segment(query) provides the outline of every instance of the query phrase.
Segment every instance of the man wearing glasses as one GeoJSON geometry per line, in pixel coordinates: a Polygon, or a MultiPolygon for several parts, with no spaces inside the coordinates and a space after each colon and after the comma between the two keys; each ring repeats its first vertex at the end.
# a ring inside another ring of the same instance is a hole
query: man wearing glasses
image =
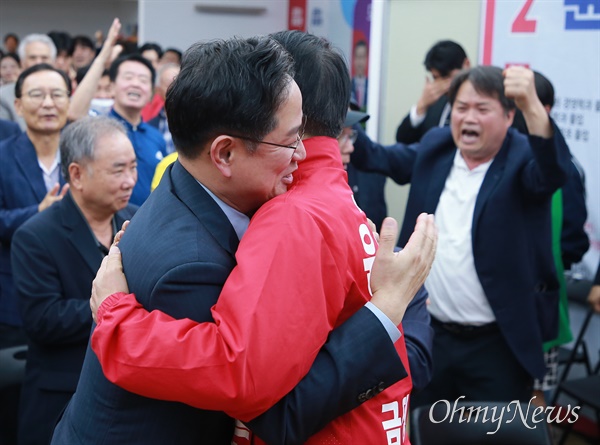
{"type": "MultiPolygon", "coordinates": [[[[95,338],[91,341],[108,377],[129,391],[164,400],[177,400],[199,408],[222,410],[244,421],[268,443],[303,442],[339,415],[352,409],[351,418],[332,423],[309,443],[335,438],[346,444],[353,433],[384,439],[390,434],[401,441],[410,385],[404,340],[397,328],[408,303],[422,283],[436,239],[431,218],[422,215],[413,246],[396,257],[386,248],[396,266],[394,278],[383,284],[375,260],[376,244],[363,212],[354,204],[341,161],[336,138],[341,132],[348,105],[350,80],[342,57],[318,37],[293,32],[285,47],[299,45],[301,50],[312,51],[327,62],[313,81],[319,88],[305,84],[303,91],[328,91],[321,104],[313,94],[301,109],[296,82],[277,113],[278,126],[264,136],[236,120],[216,140],[228,141],[229,151],[211,158],[243,161],[243,166],[218,167],[240,186],[226,197],[247,215],[264,202],[255,214],[236,254],[237,263],[211,312],[216,324],[178,320],[156,310],[148,313],[152,301],[180,299],[174,288],[157,293],[155,288],[140,285],[131,268],[150,268],[152,264],[137,264],[131,253],[148,227],[140,227],[140,218],[162,190],[173,188],[166,177],[128,229],[121,243],[124,270],[142,308],[132,295],[115,294],[100,308],[95,338]],[[352,350],[345,356],[335,342],[346,328],[349,335],[343,343],[352,350]],[[308,116],[304,141],[285,142],[300,137],[302,110],[308,116]],[[424,253],[425,265],[413,261],[415,252],[424,253]],[[395,296],[393,304],[384,297],[386,288],[395,296]],[[374,306],[379,303],[389,314],[390,320],[374,306]],[[368,364],[361,383],[358,369],[368,364]],[[394,376],[382,377],[381,370],[396,372],[394,376]],[[257,145],[250,154],[248,140],[257,145]],[[232,150],[241,142],[246,149],[232,150]],[[378,326],[382,341],[372,328],[378,326]],[[417,273],[411,280],[409,268],[417,273]],[[375,295],[370,303],[370,288],[375,295]]],[[[180,157],[184,162],[185,142],[177,138],[186,108],[176,99],[187,82],[189,68],[185,61],[194,60],[188,51],[182,69],[167,98],[167,111],[180,157]]],[[[183,96],[201,98],[189,106],[211,103],[205,97],[187,92],[183,96]]],[[[384,228],[386,243],[395,238],[389,226],[384,228]]],[[[198,281],[200,272],[188,269],[190,280],[198,281]]],[[[307,82],[306,69],[293,78],[307,82]]],[[[239,425],[237,437],[242,438],[248,431],[239,425]]],[[[173,177],[177,163],[165,174],[173,177]]],[[[297,70],[304,66],[304,60],[298,60],[297,70]]],[[[73,413],[85,407],[74,406],[73,413]]],[[[221,78],[212,72],[210,79],[221,78]]],[[[309,63],[310,69],[321,68],[309,63]]]]}
{"type": "MultiPolygon", "coordinates": [[[[390,340],[406,306],[422,282],[430,263],[414,265],[411,255],[379,257],[371,280],[376,302],[385,300],[392,320],[391,335],[376,314],[378,310],[365,307],[376,245],[363,214],[353,203],[342,167],[335,137],[341,132],[349,88],[344,84],[328,135],[318,137],[312,122],[312,143],[321,145],[294,176],[300,162],[308,156],[300,136],[303,130],[302,100],[288,54],[267,37],[193,45],[185,54],[180,73],[167,94],[166,109],[179,157],[136,216],[121,243],[124,271],[143,308],[132,295],[114,295],[102,308],[116,313],[98,313],[98,329],[120,317],[119,309],[132,302],[142,316],[159,317],[130,330],[125,322],[123,332],[133,333],[133,348],[148,348],[135,359],[140,374],[122,387],[146,397],[135,396],[106,381],[95,353],[89,348],[78,389],[54,435],[54,443],[112,443],[125,437],[128,443],[231,443],[232,425],[220,410],[248,421],[274,405],[267,416],[253,420],[251,427],[271,442],[303,441],[335,417],[362,404],[406,376],[405,356],[390,340]],[[187,343],[163,348],[161,339],[176,343],[181,322],[197,332],[207,328],[209,345],[187,343]],[[326,241],[309,214],[294,203],[298,199],[310,207],[312,201],[328,225],[326,241]],[[151,362],[157,358],[164,363],[197,358],[200,364],[159,370],[151,362]],[[199,408],[216,410],[212,413],[149,398],[180,401],[199,408]],[[343,226],[344,239],[336,244],[334,220],[343,226]],[[221,286],[238,261],[222,292],[231,297],[222,301],[221,286]],[[223,330],[212,336],[216,323],[196,323],[214,319],[223,330]],[[404,270],[415,267],[417,278],[413,281],[404,270]],[[356,312],[350,323],[330,332],[356,312]],[[291,185],[299,178],[306,178],[303,187],[291,185]],[[147,422],[135,422],[144,411],[147,422]],[[100,407],[113,406],[108,414],[100,407]],[[245,362],[253,367],[244,373],[245,362]],[[271,243],[269,232],[278,238],[271,243]]],[[[435,236],[426,220],[418,230],[425,252],[432,252],[435,236]]],[[[118,341],[110,355],[126,367],[131,356],[118,341]]],[[[95,349],[100,359],[106,359],[106,348],[95,349]]],[[[385,236],[389,248],[394,234],[385,236]]],[[[348,69],[340,57],[339,69],[348,69]]]]}
{"type": "Polygon", "coordinates": [[[10,244],[15,230],[32,216],[44,210],[64,196],[68,188],[60,171],[60,156],[58,151],[60,132],[67,122],[67,111],[69,104],[70,82],[64,73],[47,64],[37,64],[22,72],[15,85],[16,100],[15,105],[18,114],[26,121],[26,131],[3,141],[0,145],[0,347],[24,344],[26,340],[21,329],[22,323],[18,310],[14,292],[10,260],[10,244]]]}

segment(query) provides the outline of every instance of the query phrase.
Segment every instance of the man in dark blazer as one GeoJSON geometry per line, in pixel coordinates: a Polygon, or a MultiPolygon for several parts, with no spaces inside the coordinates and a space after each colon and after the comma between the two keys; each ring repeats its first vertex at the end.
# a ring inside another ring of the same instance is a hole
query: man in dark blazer
{"type": "Polygon", "coordinates": [[[414,406],[439,400],[455,400],[461,396],[474,400],[530,400],[532,377],[542,377],[545,371],[542,342],[556,336],[558,287],[551,251],[550,202],[553,192],[565,183],[570,155],[566,143],[544,109],[535,92],[532,72],[522,67],[511,67],[504,72],[494,67],[477,67],[459,74],[453,81],[449,91],[450,101],[453,105],[451,127],[431,131],[416,145],[397,144],[387,147],[372,143],[363,133],[358,136],[352,161],[360,167],[385,173],[400,184],[412,183],[399,242],[403,246],[412,230],[415,216],[422,212],[435,212],[440,239],[433,268],[426,282],[431,301],[429,308],[435,333],[433,353],[434,369],[432,382],[424,392],[413,397],[414,406]],[[510,128],[515,106],[507,97],[512,97],[525,116],[532,136],[527,137],[510,128]]]}
{"type": "Polygon", "coordinates": [[[462,69],[470,68],[470,62],[463,48],[458,43],[448,40],[438,42],[427,52],[424,63],[426,70],[431,74],[432,79],[426,78],[426,83],[417,104],[412,107],[410,111],[398,127],[396,135],[396,142],[408,144],[418,142],[429,129],[449,125],[451,108],[448,99],[447,92],[453,77],[462,69]]]}
{"type": "Polygon", "coordinates": [[[18,124],[14,122],[3,119],[0,119],[0,141],[20,134],[21,130],[18,124]]]}
{"type": "Polygon", "coordinates": [[[61,142],[61,166],[65,177],[70,185],[70,190],[61,201],[31,218],[18,229],[12,240],[12,259],[15,287],[24,328],[28,338],[28,352],[25,377],[22,387],[19,418],[19,443],[23,445],[44,445],[49,442],[58,417],[75,391],[88,342],[92,321],[89,303],[92,282],[115,233],[125,220],[132,218],[135,208],[127,203],[137,177],[135,153],[124,129],[118,122],[105,117],[87,118],[72,124],[63,134],[61,142]]]}
{"type": "Polygon", "coordinates": [[[13,287],[10,263],[10,249],[12,237],[16,229],[28,219],[63,197],[67,189],[60,171],[60,165],[58,152],[60,132],[66,123],[70,91],[70,82],[66,74],[46,64],[37,64],[23,71],[15,83],[16,105],[17,112],[25,119],[27,130],[0,142],[0,347],[4,347],[24,343],[13,287]]]}
{"type": "MultiPolygon", "coordinates": [[[[301,141],[302,111],[300,91],[291,78],[292,62],[278,44],[265,37],[244,40],[236,39],[193,45],[188,51],[182,69],[167,98],[167,111],[180,158],[168,168],[162,181],[136,215],[121,246],[124,253],[124,269],[132,289],[147,310],[160,310],[177,319],[188,318],[196,322],[212,321],[211,309],[236,262],[234,254],[248,223],[248,216],[269,197],[285,192],[297,163],[306,155],[301,141]],[[264,149],[249,156],[248,140],[264,149]],[[253,75],[228,76],[222,70],[253,75]],[[195,74],[199,71],[204,73],[201,79],[195,74]],[[245,103],[256,104],[247,109],[245,103]]],[[[350,321],[336,330],[317,358],[309,374],[292,393],[252,424],[252,429],[269,442],[302,442],[331,419],[353,408],[406,375],[389,335],[374,310],[364,307],[350,321]]],[[[104,376],[96,355],[88,348],[78,388],[54,433],[53,443],[125,443],[228,444],[232,441],[233,420],[221,412],[198,410],[184,404],[146,398],[126,391],[109,382],[104,376]]],[[[215,381],[215,386],[233,383],[215,381]]]]}

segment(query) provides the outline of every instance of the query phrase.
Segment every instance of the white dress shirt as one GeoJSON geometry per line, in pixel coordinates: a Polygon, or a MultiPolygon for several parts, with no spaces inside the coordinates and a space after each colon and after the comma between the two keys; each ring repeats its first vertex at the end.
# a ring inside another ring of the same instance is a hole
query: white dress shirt
{"type": "Polygon", "coordinates": [[[436,255],[431,271],[425,284],[430,296],[430,304],[428,308],[432,316],[441,321],[473,325],[481,325],[495,321],[495,317],[479,280],[475,267],[472,246],[472,226],[475,204],[479,190],[492,160],[469,170],[458,149],[450,173],[445,183],[435,214],[435,219],[438,230],[438,241],[436,255]]]}

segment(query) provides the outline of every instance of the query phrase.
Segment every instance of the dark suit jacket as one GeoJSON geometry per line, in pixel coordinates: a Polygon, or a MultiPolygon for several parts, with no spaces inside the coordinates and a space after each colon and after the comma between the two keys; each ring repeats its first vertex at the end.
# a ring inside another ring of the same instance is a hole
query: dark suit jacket
{"type": "MultiPolygon", "coordinates": [[[[137,213],[121,243],[124,268],[131,290],[148,310],[159,309],[177,318],[187,317],[197,321],[212,321],[210,309],[216,301],[224,283],[236,263],[234,254],[238,246],[238,238],[227,218],[216,203],[178,161],[166,170],[161,183],[137,213]]],[[[288,397],[254,422],[253,427],[261,437],[274,443],[301,443],[329,420],[357,406],[359,394],[383,381],[386,387],[405,375],[401,363],[385,330],[368,309],[363,308],[358,314],[333,333],[327,345],[319,355],[311,372],[288,397]]],[[[232,420],[223,413],[199,410],[179,403],[153,400],[130,393],[114,385],[104,378],[100,365],[93,351],[88,347],[78,388],[55,432],[53,444],[112,444],[116,443],[141,444],[230,444],[233,428],[232,420]]]]}
{"type": "MultiPolygon", "coordinates": [[[[89,337],[92,322],[89,301],[92,282],[104,256],[83,216],[68,192],[63,199],[46,210],[32,217],[17,230],[12,240],[12,259],[15,289],[28,341],[28,356],[20,403],[19,444],[48,444],[56,421],[75,390],[89,337]]],[[[115,215],[116,227],[120,227],[125,220],[133,217],[134,207],[130,206],[115,215]]]]}
{"type": "Polygon", "coordinates": [[[420,141],[424,134],[429,130],[433,128],[439,127],[440,120],[444,109],[448,101],[447,95],[442,95],[438,100],[429,107],[421,124],[414,128],[410,120],[410,114],[407,114],[397,129],[396,137],[396,141],[400,143],[410,144],[420,141]]]}
{"type": "Polygon", "coordinates": [[[561,235],[561,256],[565,270],[570,269],[573,264],[579,262],[587,251],[590,245],[588,236],[584,228],[587,217],[585,182],[583,170],[573,156],[569,165],[567,181],[562,188],[563,215],[561,235]]]}
{"type": "MultiPolygon", "coordinates": [[[[589,239],[585,231],[584,227],[587,217],[585,182],[584,169],[573,155],[569,164],[567,181],[562,188],[562,204],[563,208],[561,238],[561,254],[563,265],[565,270],[569,270],[573,264],[579,262],[590,247],[589,239]]],[[[526,135],[529,134],[525,120],[519,109],[515,114],[512,126],[520,132],[526,135]]]]}
{"type": "Polygon", "coordinates": [[[9,121],[4,119],[0,119],[0,142],[12,136],[20,135],[21,131],[19,125],[15,122],[9,121]]]}
{"type": "Polygon", "coordinates": [[[385,199],[385,188],[386,176],[380,174],[361,171],[357,170],[351,163],[347,165],[348,182],[354,194],[354,198],[358,206],[364,211],[367,216],[376,226],[378,231],[380,230],[382,221],[387,215],[387,207],[385,199]]]}
{"type": "MultiPolygon", "coordinates": [[[[12,237],[17,228],[32,216],[38,213],[38,206],[47,193],[35,150],[26,133],[22,133],[0,142],[0,322],[14,326],[21,326],[21,320],[17,309],[16,298],[14,294],[10,261],[10,246],[12,237]]],[[[64,181],[61,174],[60,182],[62,187],[64,181]]]]}
{"type": "MultiPolygon", "coordinates": [[[[554,139],[546,140],[536,137],[526,137],[513,129],[509,130],[502,147],[489,168],[478,194],[472,223],[472,244],[476,271],[507,343],[523,367],[533,376],[540,378],[546,373],[542,351],[542,341],[555,338],[558,324],[558,283],[552,257],[550,206],[552,193],[565,183],[570,155],[568,148],[558,129],[554,125],[554,139]]],[[[419,144],[409,146],[398,144],[387,147],[372,143],[364,133],[359,133],[353,160],[363,168],[384,173],[400,184],[412,183],[398,245],[404,245],[413,231],[417,216],[423,212],[434,213],[452,165],[456,149],[449,127],[430,130],[419,144]]]]}

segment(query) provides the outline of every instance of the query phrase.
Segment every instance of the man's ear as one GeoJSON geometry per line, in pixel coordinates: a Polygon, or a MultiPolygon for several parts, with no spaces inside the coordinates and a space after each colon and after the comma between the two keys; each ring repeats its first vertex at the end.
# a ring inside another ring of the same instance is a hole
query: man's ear
{"type": "Polygon", "coordinates": [[[224,177],[230,178],[232,174],[232,165],[236,157],[237,152],[242,148],[245,149],[242,145],[244,145],[238,139],[227,135],[220,135],[213,140],[210,146],[210,151],[211,161],[224,177]]]}
{"type": "Polygon", "coordinates": [[[23,117],[22,107],[22,103],[21,98],[15,98],[14,103],[14,107],[16,112],[18,116],[23,117]]]}
{"type": "Polygon", "coordinates": [[[68,170],[70,179],[69,181],[70,187],[76,190],[80,190],[82,187],[82,180],[83,170],[85,167],[75,162],[69,164],[68,170]]]}
{"type": "Polygon", "coordinates": [[[465,58],[462,67],[462,69],[469,69],[471,66],[470,60],[467,58],[465,58]]]}
{"type": "Polygon", "coordinates": [[[515,109],[511,109],[513,110],[509,110],[506,114],[509,122],[507,128],[511,126],[512,126],[516,112],[516,110],[515,109]]]}

